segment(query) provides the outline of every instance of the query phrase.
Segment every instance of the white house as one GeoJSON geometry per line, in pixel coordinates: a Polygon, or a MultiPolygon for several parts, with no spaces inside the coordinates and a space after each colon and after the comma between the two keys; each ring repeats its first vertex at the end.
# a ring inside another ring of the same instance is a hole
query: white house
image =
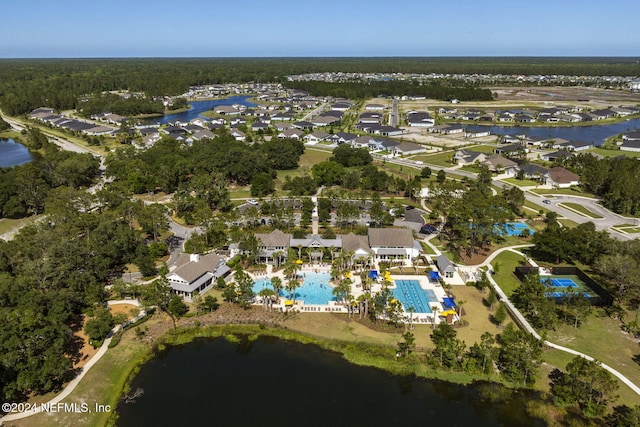
{"type": "Polygon", "coordinates": [[[177,295],[182,296],[185,300],[190,301],[194,292],[202,293],[208,290],[214,285],[217,278],[223,277],[229,273],[230,269],[222,258],[213,252],[205,255],[193,254],[181,254],[177,261],[179,267],[170,274],[167,278],[172,289],[177,295]]]}

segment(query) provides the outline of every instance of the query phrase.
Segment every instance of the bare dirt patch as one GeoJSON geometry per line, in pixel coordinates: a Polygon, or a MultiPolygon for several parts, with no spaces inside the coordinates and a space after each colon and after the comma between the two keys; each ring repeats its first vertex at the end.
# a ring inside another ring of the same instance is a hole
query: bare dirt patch
{"type": "Polygon", "coordinates": [[[136,305],[123,303],[124,304],[117,304],[109,305],[109,309],[113,317],[117,314],[122,313],[127,316],[126,320],[130,320],[136,316],[132,314],[132,310],[137,310],[139,313],[139,309],[136,305]]]}
{"type": "Polygon", "coordinates": [[[84,332],[84,327],[87,320],[87,316],[80,316],[71,326],[73,333],[71,340],[70,346],[67,352],[72,361],[73,371],[83,367],[97,352],[99,348],[94,348],[93,345],[89,344],[89,337],[84,332]]]}

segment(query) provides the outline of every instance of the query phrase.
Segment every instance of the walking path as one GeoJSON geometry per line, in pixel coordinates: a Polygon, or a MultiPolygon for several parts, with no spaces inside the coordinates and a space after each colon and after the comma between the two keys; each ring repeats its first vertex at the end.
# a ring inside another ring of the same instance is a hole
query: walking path
{"type": "MultiPolygon", "coordinates": [[[[46,403],[35,405],[33,409],[27,412],[13,413],[0,418],[0,425],[8,421],[12,421],[22,419],[33,415],[42,412],[43,405],[48,406],[53,406],[69,396],[91,368],[105,355],[115,333],[121,329],[121,325],[118,325],[113,328],[108,337],[104,340],[103,344],[95,355],[80,369],[80,373],[71,381],[67,385],[60,393],[46,403]]],[[[121,300],[117,301],[109,301],[108,305],[125,304],[129,304],[139,306],[140,304],[138,300],[121,300]]],[[[132,322],[146,314],[145,312],[141,312],[132,322]]]]}
{"type": "MultiPolygon", "coordinates": [[[[491,267],[486,275],[491,285],[499,296],[500,301],[504,302],[508,310],[514,317],[518,324],[539,340],[542,340],[542,338],[513,304],[495,281],[490,272],[494,269],[489,262],[494,259],[496,255],[506,250],[508,250],[521,255],[533,265],[534,265],[528,257],[515,249],[533,245],[520,245],[501,249],[493,254],[482,264],[491,267]]],[[[602,367],[615,376],[637,394],[640,395],[640,388],[625,376],[613,368],[599,361],[598,361],[602,367]]],[[[549,347],[575,355],[581,356],[590,361],[596,360],[588,355],[559,345],[543,339],[543,344],[549,347]]]]}

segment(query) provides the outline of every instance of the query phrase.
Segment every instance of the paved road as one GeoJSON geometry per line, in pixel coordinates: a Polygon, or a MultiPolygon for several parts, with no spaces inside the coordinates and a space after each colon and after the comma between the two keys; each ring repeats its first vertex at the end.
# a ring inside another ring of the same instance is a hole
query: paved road
{"type": "Polygon", "coordinates": [[[398,101],[397,99],[393,99],[392,103],[392,107],[389,116],[389,125],[394,127],[398,125],[399,123],[398,101]]]}
{"type": "MultiPolygon", "coordinates": [[[[544,204],[542,201],[547,198],[525,191],[525,196],[528,201],[544,207],[549,210],[557,212],[559,216],[564,217],[580,224],[592,221],[595,225],[597,230],[603,230],[608,231],[611,236],[619,240],[632,240],[639,237],[639,233],[629,234],[621,233],[609,228],[614,225],[638,223],[636,218],[627,218],[612,212],[600,205],[597,199],[577,196],[565,195],[554,195],[550,204],[544,204]],[[567,203],[576,203],[582,205],[593,212],[603,216],[602,220],[587,217],[574,212],[557,205],[564,202],[567,203]]],[[[414,160],[406,159],[391,159],[384,159],[388,162],[418,169],[427,166],[436,171],[444,170],[449,174],[475,179],[477,174],[457,169],[453,169],[434,165],[417,165],[414,160]]],[[[499,188],[509,188],[513,185],[497,180],[493,180],[493,184],[499,188]]]]}

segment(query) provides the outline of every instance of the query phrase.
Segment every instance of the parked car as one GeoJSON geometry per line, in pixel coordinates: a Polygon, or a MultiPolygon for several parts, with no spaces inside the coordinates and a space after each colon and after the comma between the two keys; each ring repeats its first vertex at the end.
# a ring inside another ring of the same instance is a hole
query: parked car
{"type": "Polygon", "coordinates": [[[421,227],[420,232],[422,234],[434,234],[438,232],[438,230],[434,225],[430,224],[425,224],[421,227]]]}
{"type": "Polygon", "coordinates": [[[407,211],[415,209],[415,206],[409,205],[408,204],[405,208],[406,211],[407,209],[407,211]]]}
{"type": "Polygon", "coordinates": [[[254,199],[250,199],[249,201],[248,199],[248,204],[252,205],[253,206],[259,205],[258,204],[258,202],[254,199]]]}

